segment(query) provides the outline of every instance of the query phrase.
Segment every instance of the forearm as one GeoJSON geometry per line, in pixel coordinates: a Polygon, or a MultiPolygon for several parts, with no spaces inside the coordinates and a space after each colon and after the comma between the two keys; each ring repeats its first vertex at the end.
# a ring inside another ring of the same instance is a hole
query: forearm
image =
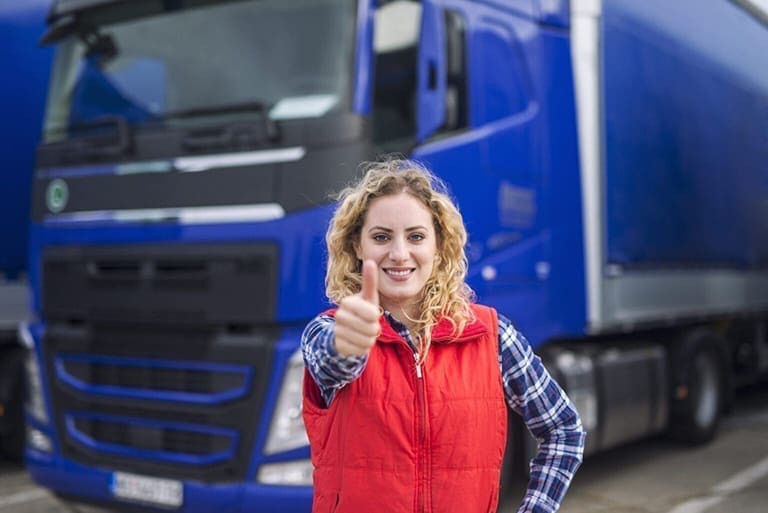
{"type": "Polygon", "coordinates": [[[585,434],[577,417],[567,420],[555,430],[548,432],[545,439],[541,440],[538,453],[531,462],[529,483],[518,513],[551,513],[557,511],[570,485],[576,471],[581,464],[585,434]]]}

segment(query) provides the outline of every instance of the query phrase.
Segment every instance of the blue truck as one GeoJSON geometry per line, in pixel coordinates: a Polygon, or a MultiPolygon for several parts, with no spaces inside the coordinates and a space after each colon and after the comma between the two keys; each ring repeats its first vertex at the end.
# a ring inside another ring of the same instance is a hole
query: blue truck
{"type": "Polygon", "coordinates": [[[35,148],[40,139],[49,74],[52,58],[52,50],[39,48],[37,42],[45,26],[45,18],[50,2],[37,0],[20,3],[0,2],[0,49],[7,71],[0,83],[0,139],[0,155],[2,163],[0,167],[0,261],[0,454],[0,460],[4,457],[20,460],[23,453],[25,424],[23,413],[23,363],[26,352],[18,340],[19,324],[29,320],[29,292],[27,280],[28,240],[31,188],[34,171],[35,148]]]}
{"type": "MultiPolygon", "coordinates": [[[[378,0],[56,0],[40,42],[56,49],[32,195],[30,267],[34,319],[21,330],[29,352],[26,464],[35,481],[67,500],[133,509],[195,511],[309,512],[312,470],[301,415],[300,333],[308,320],[329,305],[323,295],[324,234],[333,206],[330,194],[357,177],[360,161],[393,151],[423,161],[449,184],[469,228],[470,283],[480,299],[513,319],[574,399],[588,431],[588,454],[662,431],[690,444],[711,440],[737,386],[757,380],[768,369],[768,16],[761,2],[721,0],[378,0]]],[[[513,429],[507,452],[510,461],[530,451],[530,439],[513,429]]]]}

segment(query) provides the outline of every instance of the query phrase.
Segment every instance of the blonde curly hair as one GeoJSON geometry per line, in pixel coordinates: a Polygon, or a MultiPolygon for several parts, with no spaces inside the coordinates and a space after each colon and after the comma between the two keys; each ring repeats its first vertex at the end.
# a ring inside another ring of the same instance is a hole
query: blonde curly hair
{"type": "Polygon", "coordinates": [[[361,291],[361,263],[355,251],[360,242],[361,232],[371,201],[380,197],[406,192],[421,202],[431,211],[437,240],[437,257],[432,273],[422,290],[417,317],[409,320],[414,323],[421,361],[425,358],[431,342],[431,330],[441,317],[447,318],[452,325],[454,334],[458,335],[474,317],[469,305],[474,299],[474,294],[465,281],[468,263],[464,249],[467,241],[467,235],[461,214],[447,193],[446,186],[425,167],[416,161],[391,158],[383,161],[363,163],[363,177],[356,183],[342,190],[338,196],[339,204],[331,220],[326,236],[328,263],[325,281],[327,297],[337,305],[343,298],[361,291]]]}

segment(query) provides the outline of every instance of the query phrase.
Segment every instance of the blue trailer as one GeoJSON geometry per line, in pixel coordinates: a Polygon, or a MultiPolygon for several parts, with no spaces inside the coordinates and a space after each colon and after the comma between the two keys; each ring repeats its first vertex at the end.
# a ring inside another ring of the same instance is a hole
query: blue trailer
{"type": "Polygon", "coordinates": [[[2,164],[0,168],[0,245],[0,452],[15,459],[21,459],[24,446],[23,387],[23,358],[25,353],[18,339],[19,323],[29,320],[29,293],[27,283],[28,237],[31,188],[34,171],[35,148],[40,139],[52,54],[52,50],[39,48],[37,41],[45,29],[45,18],[51,2],[37,0],[20,3],[0,2],[0,53],[7,71],[0,82],[0,160],[2,164]]]}
{"type": "MultiPolygon", "coordinates": [[[[299,336],[307,320],[328,306],[323,294],[324,234],[333,205],[328,195],[356,177],[359,162],[385,152],[400,152],[425,162],[450,185],[469,229],[470,283],[480,298],[514,320],[574,399],[588,431],[588,453],[663,431],[692,444],[711,440],[735,386],[755,380],[768,369],[768,143],[768,16],[759,2],[722,0],[421,0],[261,0],[255,1],[57,0],[43,42],[57,47],[33,193],[30,268],[35,318],[23,331],[30,347],[27,466],[36,481],[66,499],[118,507],[196,511],[310,511],[312,469],[301,417],[299,336]]],[[[525,453],[526,439],[513,430],[509,455],[525,453]]]]}

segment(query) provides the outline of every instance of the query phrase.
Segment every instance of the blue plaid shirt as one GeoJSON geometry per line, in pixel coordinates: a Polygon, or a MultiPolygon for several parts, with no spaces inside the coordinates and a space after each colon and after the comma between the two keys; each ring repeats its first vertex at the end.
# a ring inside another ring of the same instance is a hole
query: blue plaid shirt
{"type": "MultiPolygon", "coordinates": [[[[585,436],[579,416],[569,398],[549,374],[526,340],[504,316],[498,314],[499,360],[507,403],[523,420],[540,445],[538,453],[531,463],[528,487],[518,513],[551,513],[558,510],[575,472],[581,463],[585,436]]],[[[361,375],[367,362],[367,357],[345,357],[338,354],[334,344],[334,318],[321,314],[308,324],[302,335],[302,349],[305,365],[318,385],[326,404],[330,404],[338,390],[361,375]]],[[[385,313],[389,322],[410,345],[415,348],[408,329],[389,314],[385,313]]]]}

